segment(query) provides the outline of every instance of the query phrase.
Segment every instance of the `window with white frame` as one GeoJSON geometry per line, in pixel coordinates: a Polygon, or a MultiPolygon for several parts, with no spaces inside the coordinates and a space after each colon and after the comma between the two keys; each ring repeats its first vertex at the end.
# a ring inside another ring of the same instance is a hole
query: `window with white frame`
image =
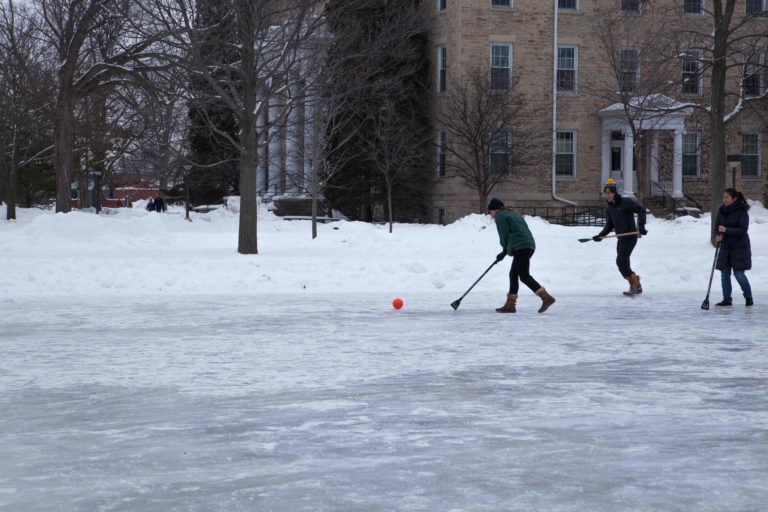
{"type": "Polygon", "coordinates": [[[492,44],[490,48],[491,85],[492,90],[507,90],[510,88],[511,76],[511,62],[512,46],[508,44],[492,44]]]}
{"type": "Polygon", "coordinates": [[[556,157],[555,168],[556,176],[565,177],[574,177],[576,172],[576,135],[574,131],[558,131],[556,135],[556,157]]]}
{"type": "Polygon", "coordinates": [[[703,14],[703,0],[684,0],[684,14],[703,14]]]}
{"type": "Polygon", "coordinates": [[[749,133],[747,134],[742,134],[741,161],[741,176],[747,178],[760,178],[760,138],[758,133],[749,133]]]}
{"type": "Polygon", "coordinates": [[[558,7],[559,9],[568,10],[577,10],[578,8],[578,4],[577,0],[558,0],[558,7]]]}
{"type": "Polygon", "coordinates": [[[577,77],[576,75],[577,67],[577,47],[573,46],[558,46],[557,73],[557,90],[560,92],[576,92],[577,77]]]}
{"type": "Polygon", "coordinates": [[[682,59],[682,93],[692,95],[701,95],[701,67],[700,52],[696,51],[689,51],[682,59]]]}
{"type": "Polygon", "coordinates": [[[698,177],[700,173],[700,154],[699,133],[682,133],[682,175],[685,177],[698,177]]]}
{"type": "Polygon", "coordinates": [[[501,129],[492,134],[490,145],[490,172],[497,175],[505,175],[509,173],[510,168],[511,146],[511,129],[501,129]]]}
{"type": "Polygon", "coordinates": [[[437,130],[437,177],[446,177],[446,134],[445,130],[437,130]]]}
{"type": "Polygon", "coordinates": [[[447,48],[444,44],[438,47],[438,69],[437,92],[442,93],[446,91],[446,76],[447,54],[447,48]]]}
{"type": "Polygon", "coordinates": [[[619,88],[622,93],[631,93],[636,92],[639,72],[639,50],[635,49],[621,49],[619,59],[619,88]]]}
{"type": "Polygon", "coordinates": [[[640,12],[642,0],[621,0],[621,12],[630,13],[638,13],[640,12]]]}
{"type": "Polygon", "coordinates": [[[749,56],[744,66],[743,86],[743,92],[744,96],[759,96],[762,92],[762,60],[758,54],[753,53],[753,54],[749,56]]]}
{"type": "Polygon", "coordinates": [[[512,5],[512,0],[491,0],[491,5],[494,7],[511,7],[512,5]]]}
{"type": "Polygon", "coordinates": [[[764,9],[764,0],[746,0],[745,11],[747,15],[758,15],[762,13],[764,9]]]}

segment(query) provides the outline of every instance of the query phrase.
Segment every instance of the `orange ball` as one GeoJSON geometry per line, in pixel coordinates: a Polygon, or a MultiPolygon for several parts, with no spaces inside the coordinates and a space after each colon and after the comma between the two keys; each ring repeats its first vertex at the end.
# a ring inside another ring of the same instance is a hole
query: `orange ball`
{"type": "Polygon", "coordinates": [[[398,310],[402,308],[404,303],[402,299],[400,298],[395,298],[392,302],[392,306],[396,309],[398,310]]]}

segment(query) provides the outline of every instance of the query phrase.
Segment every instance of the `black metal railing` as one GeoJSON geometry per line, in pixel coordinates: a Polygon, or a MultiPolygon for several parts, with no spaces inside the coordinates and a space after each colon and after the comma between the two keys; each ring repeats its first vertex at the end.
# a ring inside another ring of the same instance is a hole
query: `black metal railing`
{"type": "Polygon", "coordinates": [[[672,215],[672,218],[676,218],[679,214],[678,209],[685,205],[681,203],[681,201],[675,198],[664,189],[660,184],[655,181],[651,180],[651,195],[654,197],[661,197],[661,205],[663,209],[672,215]],[[656,193],[660,191],[660,194],[656,193]]]}
{"type": "Polygon", "coordinates": [[[605,212],[602,207],[592,206],[578,206],[544,207],[531,206],[521,207],[515,206],[513,209],[518,213],[522,215],[535,216],[543,218],[549,222],[555,224],[574,226],[605,226],[605,212]]]}

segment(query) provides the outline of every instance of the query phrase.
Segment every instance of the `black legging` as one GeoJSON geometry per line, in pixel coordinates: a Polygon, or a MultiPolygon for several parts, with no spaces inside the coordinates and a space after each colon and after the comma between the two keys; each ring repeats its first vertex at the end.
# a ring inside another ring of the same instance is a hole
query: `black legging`
{"type": "Polygon", "coordinates": [[[633,250],[637,243],[638,239],[636,236],[620,237],[617,243],[617,254],[616,263],[621,274],[624,278],[631,276],[633,272],[630,265],[630,257],[633,250]]]}
{"type": "Polygon", "coordinates": [[[521,249],[513,252],[513,259],[509,275],[510,279],[510,283],[509,294],[517,294],[519,289],[519,281],[521,281],[534,292],[541,288],[540,284],[530,275],[530,261],[534,253],[534,249],[521,249]]]}

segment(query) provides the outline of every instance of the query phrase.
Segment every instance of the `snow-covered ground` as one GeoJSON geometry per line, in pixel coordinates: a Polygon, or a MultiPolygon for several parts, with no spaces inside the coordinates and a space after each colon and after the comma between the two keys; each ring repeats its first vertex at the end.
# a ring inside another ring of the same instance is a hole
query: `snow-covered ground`
{"type": "MultiPolygon", "coordinates": [[[[764,511],[768,491],[768,212],[756,203],[751,211],[754,270],[748,272],[757,305],[747,309],[738,295],[732,309],[701,311],[715,250],[707,244],[708,219],[649,220],[649,235],[640,240],[632,261],[646,291],[636,299],[621,296],[626,286],[614,265],[615,241],[578,243],[599,229],[563,227],[528,218],[538,246],[532,272],[558,299],[546,314],[537,315],[538,299],[523,288],[517,315],[499,315],[492,310],[505,300],[509,259],[491,271],[454,311],[450,306],[486,268],[500,248],[490,218],[475,214],[446,227],[397,225],[391,235],[385,227],[344,221],[319,226],[319,238],[311,240],[309,222],[283,221],[261,212],[258,256],[237,255],[237,218],[225,210],[194,216],[191,224],[175,209],[163,214],[124,209],[113,215],[19,210],[19,221],[0,224],[0,511],[427,510],[431,511],[764,511]],[[389,305],[396,295],[406,302],[399,312],[389,305]]],[[[717,272],[710,300],[720,300],[717,272]]]]}

